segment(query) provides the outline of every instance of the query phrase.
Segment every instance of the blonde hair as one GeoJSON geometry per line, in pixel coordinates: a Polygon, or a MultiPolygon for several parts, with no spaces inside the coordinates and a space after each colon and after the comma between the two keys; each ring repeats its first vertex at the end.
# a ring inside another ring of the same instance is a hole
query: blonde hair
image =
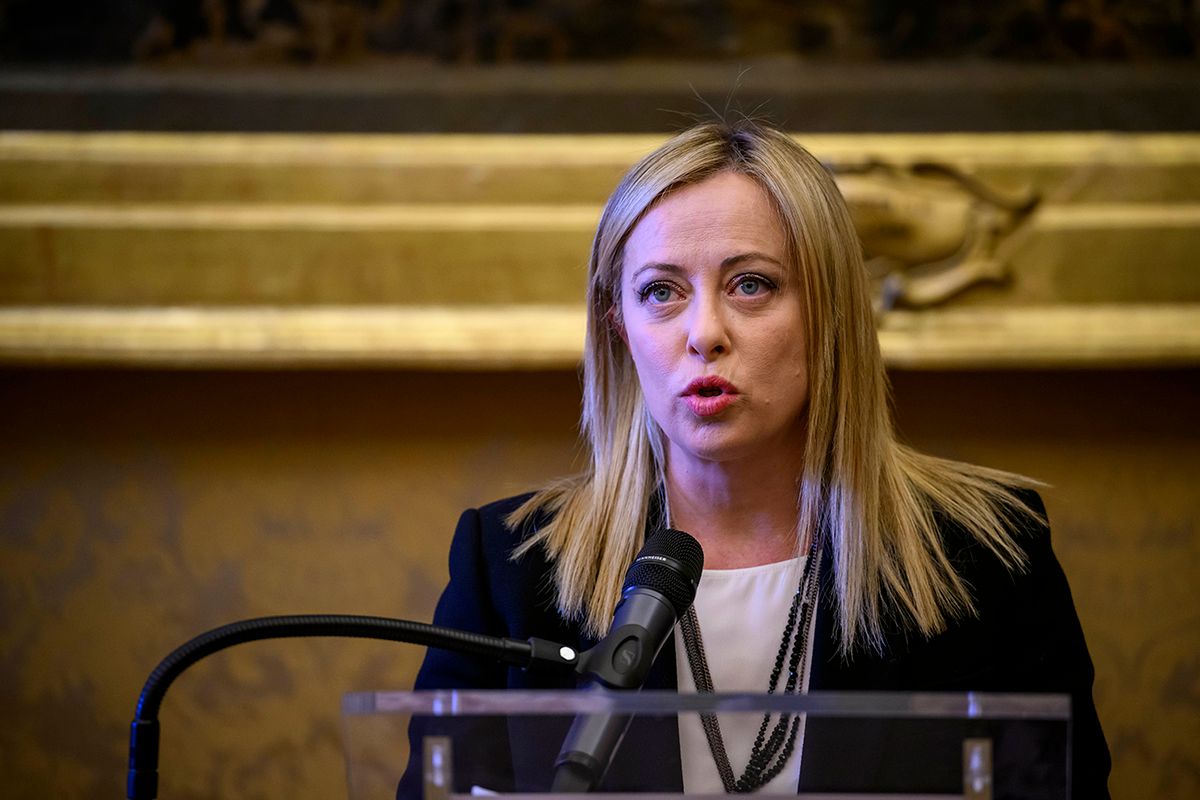
{"type": "Polygon", "coordinates": [[[601,636],[612,619],[625,569],[640,548],[655,493],[660,491],[664,473],[662,434],[646,410],[632,360],[611,319],[620,305],[623,248],[627,237],[648,209],[670,192],[728,170],[755,180],[771,198],[788,234],[789,255],[805,308],[809,386],[805,449],[799,482],[797,543],[806,531],[824,537],[822,546],[831,552],[840,646],[844,654],[857,644],[880,650],[887,617],[896,615],[925,636],[942,631],[949,620],[975,611],[969,590],[953,567],[944,548],[935,513],[968,531],[1010,568],[1022,568],[1025,558],[1008,529],[1014,514],[1035,515],[1012,490],[1034,484],[1027,478],[921,454],[897,441],[889,412],[889,395],[858,238],[842,196],[825,167],[786,134],[769,127],[745,122],[700,124],[676,136],[631,167],[606,203],[594,238],[588,270],[587,325],[583,363],[582,428],[590,449],[590,462],[582,473],[558,481],[537,493],[507,519],[515,529],[543,510],[549,520],[521,544],[514,557],[541,545],[553,561],[558,603],[563,616],[581,621],[589,634],[601,636]]]}

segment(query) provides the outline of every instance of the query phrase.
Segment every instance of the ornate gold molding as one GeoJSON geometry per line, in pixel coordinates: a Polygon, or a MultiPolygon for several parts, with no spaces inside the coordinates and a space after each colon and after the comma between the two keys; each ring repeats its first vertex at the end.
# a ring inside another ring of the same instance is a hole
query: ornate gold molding
{"type": "Polygon", "coordinates": [[[98,364],[143,366],[283,368],[384,366],[406,368],[465,369],[529,369],[569,367],[577,362],[582,349],[584,326],[582,307],[524,306],[395,308],[362,306],[310,308],[100,308],[54,307],[0,309],[0,360],[30,364],[98,364]]]}
{"type": "MultiPolygon", "coordinates": [[[[628,164],[663,140],[657,136],[387,136],[0,132],[0,363],[306,368],[320,366],[472,369],[569,368],[577,363],[583,338],[583,265],[600,204],[628,164]]],[[[949,304],[918,310],[898,308],[881,316],[879,336],[888,363],[906,368],[1200,364],[1200,191],[1200,135],[1095,134],[821,135],[801,141],[831,165],[884,161],[898,169],[936,160],[1011,196],[1035,190],[1043,199],[1015,231],[959,270],[927,270],[931,242],[952,251],[971,202],[887,184],[884,195],[861,174],[838,177],[851,200],[879,206],[882,198],[918,222],[942,219],[942,239],[913,240],[925,259],[903,250],[890,254],[915,262],[901,277],[909,306],[954,299],[949,304]]],[[[882,227],[898,235],[890,216],[882,227]]]]}
{"type": "MultiPolygon", "coordinates": [[[[577,365],[583,345],[584,312],[581,306],[526,306],[394,308],[354,306],[313,309],[187,308],[132,309],[57,307],[0,309],[0,361],[31,365],[44,364],[251,368],[376,367],[436,369],[568,369],[577,365]]],[[[907,369],[963,369],[987,367],[1105,367],[1139,365],[1194,365],[1200,362],[1200,304],[1173,306],[1056,306],[1036,308],[982,308],[888,313],[878,331],[884,358],[890,366],[907,369]]]]}

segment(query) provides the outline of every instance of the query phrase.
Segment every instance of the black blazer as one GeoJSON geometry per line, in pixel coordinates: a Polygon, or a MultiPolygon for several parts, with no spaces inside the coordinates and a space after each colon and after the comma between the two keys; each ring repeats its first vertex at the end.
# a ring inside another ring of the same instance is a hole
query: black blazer
{"type": "MultiPolygon", "coordinates": [[[[809,690],[1061,692],[1072,696],[1073,798],[1108,798],[1107,779],[1111,763],[1092,698],[1093,669],[1065,576],[1052,551],[1048,528],[1023,521],[1016,533],[1029,559],[1029,570],[1014,575],[968,533],[946,523],[942,530],[948,553],[976,599],[978,614],[929,639],[897,629],[888,634],[883,655],[859,651],[846,658],[839,653],[835,636],[831,561],[826,553],[813,645],[809,690]]],[[[433,623],[462,630],[521,639],[534,636],[586,650],[595,643],[561,617],[555,607],[551,565],[539,548],[513,562],[512,550],[530,531],[511,532],[502,521],[529,496],[525,495],[463,512],[449,552],[450,581],[438,604],[433,623]]],[[[961,741],[966,731],[932,730],[921,720],[856,725],[852,734],[840,720],[810,718],[806,726],[800,791],[878,791],[888,786],[912,792],[961,791],[961,741]],[[921,762],[920,752],[939,751],[948,773],[921,762]]],[[[528,718],[515,717],[487,732],[488,752],[458,758],[459,792],[477,783],[499,790],[547,791],[566,721],[561,732],[530,731],[528,718]]],[[[645,791],[650,774],[657,791],[682,791],[677,721],[636,719],[601,787],[611,791],[645,791]]],[[[473,688],[568,689],[577,685],[573,675],[524,670],[431,648],[418,674],[415,689],[473,688]]],[[[647,679],[646,689],[676,689],[674,643],[670,638],[647,679]]],[[[1039,786],[1004,786],[1002,764],[996,764],[996,798],[1038,796],[1039,786]]],[[[402,798],[420,797],[416,748],[397,795],[402,798]]],[[[433,730],[421,723],[410,732],[414,744],[433,730]]],[[[1037,511],[1045,510],[1036,492],[1024,496],[1037,511]]]]}

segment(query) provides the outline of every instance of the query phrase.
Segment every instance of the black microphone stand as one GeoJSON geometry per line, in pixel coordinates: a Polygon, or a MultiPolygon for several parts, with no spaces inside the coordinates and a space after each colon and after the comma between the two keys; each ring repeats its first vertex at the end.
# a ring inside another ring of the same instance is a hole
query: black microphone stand
{"type": "Polygon", "coordinates": [[[127,800],[154,800],[157,795],[159,739],[160,733],[158,714],[164,696],[171,683],[187,668],[208,655],[238,644],[267,639],[309,637],[342,637],[376,639],[424,645],[497,659],[501,662],[526,668],[537,662],[575,669],[579,656],[573,649],[534,637],[524,640],[495,637],[454,630],[417,622],[379,617],[346,615],[293,615],[257,618],[231,623],[199,635],[171,652],[151,673],[142,690],[131,726],[127,800]]]}

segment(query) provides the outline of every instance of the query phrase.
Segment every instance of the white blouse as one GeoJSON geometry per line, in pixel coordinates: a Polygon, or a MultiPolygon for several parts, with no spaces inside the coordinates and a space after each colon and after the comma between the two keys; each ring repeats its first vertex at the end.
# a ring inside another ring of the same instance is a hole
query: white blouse
{"type": "MultiPolygon", "coordinates": [[[[803,566],[804,556],[777,563],[737,569],[703,571],[694,605],[715,692],[765,692],[803,566]]],[[[685,793],[722,794],[724,789],[697,713],[679,715],[683,786],[685,793]]],[[[763,714],[719,714],[720,729],[735,777],[743,775],[763,714]]],[[[805,724],[802,717],[793,751],[784,769],[758,792],[793,795],[797,789],[805,724]]],[[[679,692],[697,691],[688,663],[681,632],[675,629],[676,665],[679,692]]],[[[810,658],[806,656],[802,669],[801,691],[807,691],[810,658]]],[[[776,689],[781,692],[787,679],[786,668],[776,689]]],[[[812,623],[810,619],[809,654],[812,648],[812,623]]]]}

